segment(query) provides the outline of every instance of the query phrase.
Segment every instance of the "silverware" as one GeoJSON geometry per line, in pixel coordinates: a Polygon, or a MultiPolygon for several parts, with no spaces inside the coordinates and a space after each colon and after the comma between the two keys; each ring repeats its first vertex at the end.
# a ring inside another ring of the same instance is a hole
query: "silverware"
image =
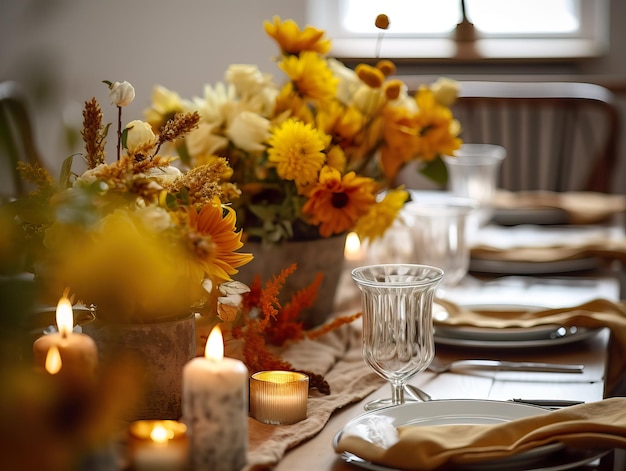
{"type": "Polygon", "coordinates": [[[567,400],[549,399],[529,399],[515,398],[510,400],[512,402],[551,408],[556,408],[567,407],[575,405],[583,404],[584,401],[567,400]]]}
{"type": "Polygon", "coordinates": [[[506,370],[542,372],[567,373],[582,373],[584,369],[584,365],[576,364],[561,364],[534,362],[523,362],[494,360],[476,359],[460,360],[450,362],[446,364],[441,364],[434,361],[429,365],[428,369],[437,374],[446,372],[451,370],[464,368],[481,369],[506,370]]]}
{"type": "Polygon", "coordinates": [[[418,400],[424,402],[432,401],[432,397],[427,393],[421,389],[416,386],[409,384],[405,384],[405,390],[413,399],[418,400]]]}

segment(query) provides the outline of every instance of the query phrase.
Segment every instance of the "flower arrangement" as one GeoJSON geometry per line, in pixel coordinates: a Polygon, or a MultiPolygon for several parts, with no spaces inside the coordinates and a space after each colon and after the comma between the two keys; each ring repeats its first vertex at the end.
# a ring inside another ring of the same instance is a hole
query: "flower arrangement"
{"type": "MultiPolygon", "coordinates": [[[[25,178],[37,183],[38,190],[25,201],[16,202],[18,218],[35,231],[41,241],[34,268],[52,293],[63,292],[63,287],[70,287],[73,294],[85,303],[96,304],[99,318],[114,322],[151,322],[188,314],[193,304],[209,302],[211,294],[202,287],[209,281],[214,285],[231,280],[238,268],[251,260],[253,255],[236,252],[242,247],[241,232],[236,229],[234,209],[224,204],[235,187],[227,181],[231,171],[225,159],[218,159],[185,172],[172,165],[175,158],[159,155],[160,146],[178,140],[197,126],[200,117],[195,113],[182,113],[174,116],[156,134],[147,123],[137,120],[131,121],[123,128],[118,124],[117,141],[117,160],[106,163],[105,146],[109,126],[103,124],[101,108],[95,98],[85,103],[82,136],[85,143],[84,159],[88,169],[78,176],[71,171],[72,157],[65,161],[61,182],[57,183],[42,169],[23,164],[22,171],[25,178]],[[34,223],[27,212],[34,207],[46,208],[34,223]]],[[[106,82],[110,88],[110,98],[120,111],[134,98],[134,90],[129,83],[106,82]]]]}
{"type": "Polygon", "coordinates": [[[448,80],[439,81],[429,87],[424,85],[411,97],[403,81],[392,78],[396,69],[392,61],[382,60],[375,66],[360,64],[353,70],[328,55],[331,45],[324,32],[311,26],[300,29],[295,22],[274,17],[272,22],[265,22],[265,31],[281,48],[276,64],[287,77],[281,86],[255,65],[231,65],[226,72],[224,82],[205,86],[203,96],[185,100],[176,92],[159,85],[154,88],[151,107],[145,111],[145,119],[157,130],[179,112],[196,112],[199,117],[198,126],[176,147],[184,165],[192,169],[224,157],[233,169],[232,179],[242,193],[232,201],[240,227],[245,228],[246,235],[269,242],[313,239],[356,231],[362,240],[380,237],[396,217],[409,194],[401,188],[393,188],[395,175],[404,164],[415,159],[422,163],[422,172],[434,178],[445,169],[439,157],[451,153],[460,146],[460,127],[449,108],[456,95],[455,83],[448,80]],[[384,198],[378,197],[382,190],[387,190],[384,198]]]}

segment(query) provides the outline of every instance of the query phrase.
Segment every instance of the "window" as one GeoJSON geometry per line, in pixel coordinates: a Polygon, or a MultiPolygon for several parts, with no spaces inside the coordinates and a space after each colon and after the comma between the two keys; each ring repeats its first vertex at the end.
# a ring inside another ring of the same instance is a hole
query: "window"
{"type": "MultiPolygon", "coordinates": [[[[608,44],[608,14],[609,0],[465,0],[466,13],[477,33],[476,51],[481,58],[558,58],[591,57],[603,54],[608,44]]],[[[453,57],[458,50],[453,41],[456,25],[462,20],[461,1],[455,0],[309,0],[309,23],[326,30],[335,45],[334,54],[341,57],[374,57],[376,48],[371,46],[382,33],[373,26],[377,14],[384,13],[390,17],[390,28],[384,32],[384,56],[392,58],[422,58],[453,57]]]]}

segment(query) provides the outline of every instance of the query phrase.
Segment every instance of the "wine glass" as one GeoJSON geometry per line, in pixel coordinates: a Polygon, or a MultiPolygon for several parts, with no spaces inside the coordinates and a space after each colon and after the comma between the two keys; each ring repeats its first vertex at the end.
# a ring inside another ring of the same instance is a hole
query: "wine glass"
{"type": "Polygon", "coordinates": [[[444,274],[443,270],[432,266],[413,264],[384,264],[360,267],[352,270],[352,276],[362,293],[363,325],[363,338],[362,351],[365,362],[378,374],[391,384],[392,398],[373,401],[365,405],[365,409],[370,410],[389,405],[396,405],[404,403],[404,388],[407,381],[416,374],[426,369],[434,357],[434,349],[432,308],[435,291],[444,274]]]}

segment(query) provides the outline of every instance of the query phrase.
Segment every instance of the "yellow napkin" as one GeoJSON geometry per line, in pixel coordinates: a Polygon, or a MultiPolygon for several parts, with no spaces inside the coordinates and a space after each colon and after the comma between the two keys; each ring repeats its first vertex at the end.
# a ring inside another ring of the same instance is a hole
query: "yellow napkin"
{"type": "Polygon", "coordinates": [[[342,436],[336,448],[337,453],[346,451],[368,461],[390,467],[405,470],[430,470],[446,465],[477,463],[485,460],[508,457],[549,443],[560,442],[567,446],[594,449],[626,448],[626,398],[613,398],[566,408],[546,414],[497,424],[425,426],[406,426],[398,428],[399,441],[387,450],[356,436],[342,436]]]}
{"type": "Polygon", "coordinates": [[[624,195],[609,194],[594,192],[565,192],[537,191],[515,192],[499,189],[494,197],[493,203],[496,208],[513,209],[535,209],[554,208],[563,210],[567,215],[568,221],[573,224],[590,224],[604,221],[614,214],[626,210],[626,199],[624,195]]]}
{"type": "Polygon", "coordinates": [[[437,300],[437,303],[443,305],[449,316],[444,320],[435,320],[436,324],[451,326],[470,326],[494,328],[521,327],[529,328],[536,326],[553,324],[591,328],[609,327],[611,334],[609,349],[609,359],[607,373],[606,390],[611,391],[618,383],[626,365],[625,355],[626,349],[626,306],[622,303],[617,304],[603,299],[598,299],[577,306],[553,309],[508,312],[504,311],[472,311],[445,300],[437,300]]]}

